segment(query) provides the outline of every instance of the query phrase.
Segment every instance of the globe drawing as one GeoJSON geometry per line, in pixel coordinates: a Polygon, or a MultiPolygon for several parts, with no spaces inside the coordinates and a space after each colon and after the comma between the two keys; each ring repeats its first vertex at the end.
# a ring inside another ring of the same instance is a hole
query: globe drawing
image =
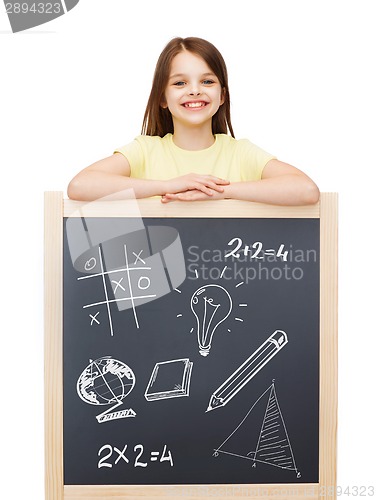
{"type": "Polygon", "coordinates": [[[115,359],[110,356],[106,356],[91,361],[80,376],[77,382],[77,391],[79,396],[84,402],[94,405],[109,405],[115,403],[120,403],[131,391],[135,384],[135,376],[132,370],[124,363],[115,359]]]}

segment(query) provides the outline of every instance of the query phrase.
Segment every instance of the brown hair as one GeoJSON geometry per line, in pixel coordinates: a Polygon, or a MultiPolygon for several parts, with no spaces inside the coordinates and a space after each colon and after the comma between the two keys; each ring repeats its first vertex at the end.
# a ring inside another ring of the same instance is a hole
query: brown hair
{"type": "Polygon", "coordinates": [[[224,102],[212,118],[212,134],[221,133],[227,134],[229,132],[234,137],[230,114],[230,95],[228,85],[228,80],[227,69],[223,57],[213,44],[203,39],[195,37],[182,38],[176,37],[169,42],[160,55],[156,65],[152,86],[144,116],[141,134],[162,137],[168,133],[173,133],[173,123],[171,114],[168,108],[163,108],[161,104],[168,81],[173,58],[178,54],[184,50],[191,52],[201,57],[215,74],[219,81],[223,92],[224,102]]]}

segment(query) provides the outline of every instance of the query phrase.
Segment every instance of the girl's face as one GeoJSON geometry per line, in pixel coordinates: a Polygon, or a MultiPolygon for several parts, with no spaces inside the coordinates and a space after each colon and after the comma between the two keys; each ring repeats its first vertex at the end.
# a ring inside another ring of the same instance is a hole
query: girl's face
{"type": "Polygon", "coordinates": [[[211,125],[211,121],[213,116],[224,102],[222,89],[217,77],[202,58],[190,52],[185,50],[176,55],[172,61],[168,83],[164,95],[164,99],[161,104],[162,107],[168,108],[172,115],[175,131],[177,126],[184,126],[188,127],[201,126],[205,124],[211,125]]]}

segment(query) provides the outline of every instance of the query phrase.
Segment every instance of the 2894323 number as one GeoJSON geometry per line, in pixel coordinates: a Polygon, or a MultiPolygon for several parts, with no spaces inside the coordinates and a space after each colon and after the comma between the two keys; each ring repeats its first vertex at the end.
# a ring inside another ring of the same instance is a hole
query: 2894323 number
{"type": "Polygon", "coordinates": [[[62,7],[61,3],[41,2],[37,2],[30,4],[25,2],[21,3],[15,2],[9,2],[5,4],[6,12],[8,14],[26,14],[30,13],[35,14],[58,14],[62,12],[62,7]]]}
{"type": "Polygon", "coordinates": [[[337,496],[338,497],[342,496],[353,497],[366,497],[375,495],[375,486],[355,486],[357,485],[351,486],[335,486],[321,485],[319,491],[319,497],[333,497],[337,496]]]}
{"type": "Polygon", "coordinates": [[[353,485],[355,486],[347,486],[345,487],[337,486],[337,496],[354,496],[352,497],[358,496],[363,497],[370,496],[374,496],[374,486],[357,486],[353,485]]]}

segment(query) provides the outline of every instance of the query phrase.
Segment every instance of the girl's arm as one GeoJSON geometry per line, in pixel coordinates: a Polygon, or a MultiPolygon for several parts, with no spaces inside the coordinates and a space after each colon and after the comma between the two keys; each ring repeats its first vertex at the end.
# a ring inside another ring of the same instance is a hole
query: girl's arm
{"type": "Polygon", "coordinates": [[[163,195],[167,192],[174,193],[184,192],[188,190],[195,190],[209,197],[214,192],[219,192],[223,193],[224,187],[228,182],[213,176],[207,175],[190,174],[166,181],[150,180],[134,178],[130,177],[131,170],[128,160],[121,154],[116,153],[91,165],[80,172],[71,180],[68,186],[67,191],[69,198],[82,201],[90,201],[99,199],[108,195],[123,191],[127,189],[133,189],[136,198],[142,198],[163,195]]]}
{"type": "Polygon", "coordinates": [[[131,188],[141,197],[153,196],[162,189],[156,181],[140,181],[130,178],[130,168],[128,160],[122,154],[116,154],[98,161],[79,172],[70,182],[67,189],[68,197],[75,200],[86,201],[96,200],[111,194],[131,188]]]}
{"type": "Polygon", "coordinates": [[[262,175],[262,179],[258,181],[240,182],[231,184],[225,187],[224,197],[278,205],[308,205],[317,203],[321,194],[317,186],[306,174],[294,167],[286,163],[273,159],[268,162],[264,168],[262,175]]]}
{"type": "Polygon", "coordinates": [[[286,163],[273,159],[268,162],[264,168],[262,175],[262,179],[257,181],[248,181],[232,183],[224,187],[224,193],[215,193],[211,196],[204,195],[196,191],[188,191],[184,193],[168,193],[162,198],[162,202],[166,203],[173,200],[186,201],[192,201],[208,199],[222,199],[227,198],[279,205],[308,205],[317,203],[320,196],[319,190],[315,183],[305,174],[296,168],[286,163]]]}

